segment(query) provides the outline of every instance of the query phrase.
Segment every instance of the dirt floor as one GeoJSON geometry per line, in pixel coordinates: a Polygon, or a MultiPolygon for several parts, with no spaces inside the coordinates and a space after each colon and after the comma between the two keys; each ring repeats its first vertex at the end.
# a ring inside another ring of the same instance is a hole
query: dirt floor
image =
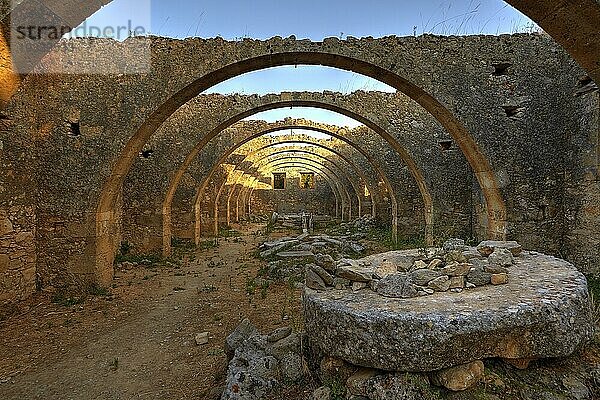
{"type": "Polygon", "coordinates": [[[226,336],[246,316],[264,332],[286,325],[301,325],[300,291],[285,284],[276,284],[265,290],[255,289],[254,294],[249,294],[248,279],[254,277],[263,262],[254,257],[256,246],[266,238],[258,232],[262,226],[252,225],[244,228],[241,237],[221,239],[218,247],[194,252],[184,256],[181,265],[173,264],[149,268],[141,266],[116,271],[115,283],[109,292],[88,297],[78,305],[67,300],[57,304],[56,294],[42,292],[20,307],[13,315],[0,323],[0,399],[214,399],[214,391],[223,384],[226,362],[223,344],[226,336]],[[196,345],[195,335],[202,332],[210,332],[209,344],[196,345]]]}

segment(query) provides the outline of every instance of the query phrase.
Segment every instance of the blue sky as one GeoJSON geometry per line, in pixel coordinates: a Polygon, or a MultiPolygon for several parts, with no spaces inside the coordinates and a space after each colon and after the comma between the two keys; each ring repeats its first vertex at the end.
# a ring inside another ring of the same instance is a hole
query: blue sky
{"type": "MultiPolygon", "coordinates": [[[[452,35],[513,33],[533,30],[535,25],[528,18],[501,0],[425,0],[419,1],[377,0],[299,0],[295,1],[275,0],[228,0],[212,1],[184,0],[171,1],[161,0],[114,0],[84,22],[87,26],[108,27],[127,26],[130,20],[134,26],[142,26],[147,33],[175,38],[220,36],[229,40],[238,40],[246,37],[265,39],[275,36],[306,38],[317,41],[333,36],[341,38],[370,36],[377,37],[392,35],[402,36],[426,33],[452,35]]],[[[211,88],[206,92],[258,94],[275,93],[286,91],[336,91],[347,93],[357,90],[395,91],[385,84],[357,74],[325,67],[300,66],[273,68],[242,75],[211,88]]],[[[353,126],[358,124],[345,117],[319,110],[293,110],[285,109],[260,114],[262,119],[275,120],[288,116],[310,118],[324,122],[353,126]]]]}

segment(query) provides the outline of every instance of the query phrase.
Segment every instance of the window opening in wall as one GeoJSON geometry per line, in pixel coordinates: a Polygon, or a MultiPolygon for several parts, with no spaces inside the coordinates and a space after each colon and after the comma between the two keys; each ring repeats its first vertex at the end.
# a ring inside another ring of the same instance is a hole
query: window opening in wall
{"type": "Polygon", "coordinates": [[[579,86],[582,87],[591,83],[592,81],[591,77],[590,77],[586,75],[579,78],[579,86]]]}
{"type": "Polygon", "coordinates": [[[285,187],[286,173],[273,173],[273,189],[277,190],[281,190],[285,189],[285,187]]]}
{"type": "Polygon", "coordinates": [[[597,84],[590,77],[586,75],[579,78],[578,83],[578,87],[574,95],[576,96],[580,96],[589,93],[597,91],[599,89],[597,84]]]}
{"type": "Polygon", "coordinates": [[[301,173],[300,178],[300,187],[303,189],[314,189],[315,187],[315,178],[314,173],[301,173]]]}

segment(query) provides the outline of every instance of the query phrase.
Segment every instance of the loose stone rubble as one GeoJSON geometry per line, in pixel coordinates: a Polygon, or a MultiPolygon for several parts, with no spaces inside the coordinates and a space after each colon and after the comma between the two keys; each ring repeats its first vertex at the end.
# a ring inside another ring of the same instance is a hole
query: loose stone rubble
{"type": "Polygon", "coordinates": [[[275,281],[290,280],[300,283],[306,280],[310,282],[311,287],[318,287],[323,289],[327,286],[335,286],[333,275],[335,269],[336,261],[351,256],[356,256],[364,253],[366,249],[358,240],[356,236],[338,236],[302,234],[296,237],[283,237],[274,241],[263,243],[259,248],[259,257],[270,261],[261,274],[261,279],[268,281],[275,281]]]}
{"type": "Polygon", "coordinates": [[[287,327],[279,328],[267,335],[263,335],[246,319],[227,337],[225,346],[229,361],[225,388],[221,400],[254,400],[261,399],[283,385],[300,381],[305,375],[306,362],[302,353],[301,336],[297,333],[293,333],[291,328],[287,327]]]}
{"type": "Polygon", "coordinates": [[[369,288],[382,296],[394,298],[408,298],[431,295],[437,292],[451,291],[459,293],[465,290],[490,284],[495,285],[507,284],[509,280],[509,269],[514,263],[514,256],[521,254],[521,247],[515,242],[482,242],[477,248],[467,247],[462,239],[449,239],[442,248],[436,248],[406,251],[397,251],[374,255],[357,260],[344,258],[337,261],[333,269],[328,265],[329,271],[324,273],[319,271],[320,266],[318,262],[306,264],[307,272],[311,278],[306,280],[306,287],[317,290],[326,290],[328,286],[340,290],[350,288],[358,289],[369,288]],[[322,279],[314,279],[316,274],[322,279]],[[344,281],[336,280],[341,277],[344,281]]]}

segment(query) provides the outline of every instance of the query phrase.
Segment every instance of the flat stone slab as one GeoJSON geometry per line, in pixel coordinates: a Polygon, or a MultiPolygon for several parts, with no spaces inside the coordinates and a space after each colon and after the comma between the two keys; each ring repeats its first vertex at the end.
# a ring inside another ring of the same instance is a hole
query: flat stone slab
{"type": "Polygon", "coordinates": [[[314,258],[314,254],[313,253],[309,251],[300,250],[298,251],[288,251],[277,253],[277,256],[281,258],[314,258]]]}
{"type": "Polygon", "coordinates": [[[569,356],[592,338],[593,326],[586,279],[573,265],[563,260],[533,252],[522,252],[510,269],[508,284],[499,286],[483,286],[458,293],[444,292],[428,296],[406,299],[385,298],[370,290],[354,292],[347,290],[332,290],[317,292],[307,288],[304,295],[305,329],[311,341],[327,354],[343,359],[355,365],[391,371],[431,371],[467,363],[481,359],[499,357],[511,359],[561,357],[569,356]]]}

